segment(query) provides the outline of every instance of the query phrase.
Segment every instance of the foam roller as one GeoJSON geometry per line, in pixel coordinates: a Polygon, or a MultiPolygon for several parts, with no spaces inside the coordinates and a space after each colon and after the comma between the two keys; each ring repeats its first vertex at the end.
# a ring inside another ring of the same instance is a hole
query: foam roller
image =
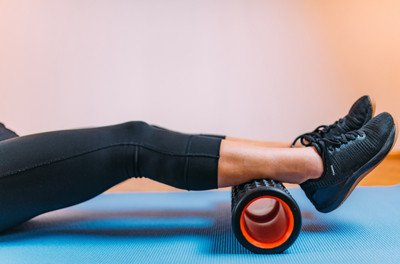
{"type": "Polygon", "coordinates": [[[290,247],[297,238],[300,231],[302,222],[301,213],[299,207],[286,188],[281,183],[276,181],[263,179],[264,180],[256,180],[232,187],[232,226],[235,236],[242,245],[254,253],[265,254],[270,254],[281,253],[290,247]]]}

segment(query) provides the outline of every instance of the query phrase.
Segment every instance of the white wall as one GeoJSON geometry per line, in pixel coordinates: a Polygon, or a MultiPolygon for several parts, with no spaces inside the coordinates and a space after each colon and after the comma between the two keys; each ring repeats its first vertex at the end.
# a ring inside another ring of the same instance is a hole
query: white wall
{"type": "Polygon", "coordinates": [[[263,140],[290,141],[299,134],[313,129],[320,124],[329,124],[346,114],[351,105],[359,96],[368,93],[375,97],[378,104],[378,111],[388,111],[400,118],[399,90],[400,84],[400,35],[399,4],[394,1],[337,1],[330,3],[318,3],[314,1],[288,1],[168,0],[96,1],[92,0],[28,1],[0,0],[0,120],[23,135],[42,131],[113,124],[130,120],[142,120],[184,132],[218,133],[263,140]]]}

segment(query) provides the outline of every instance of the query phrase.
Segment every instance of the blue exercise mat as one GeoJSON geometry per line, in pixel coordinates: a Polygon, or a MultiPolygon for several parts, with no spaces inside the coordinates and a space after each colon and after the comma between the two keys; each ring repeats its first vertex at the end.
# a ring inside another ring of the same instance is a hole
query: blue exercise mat
{"type": "Polygon", "coordinates": [[[285,253],[276,255],[258,255],[248,251],[237,241],[231,229],[230,191],[112,194],[104,194],[82,204],[42,215],[20,226],[12,231],[0,236],[0,264],[69,263],[219,263],[400,263],[400,185],[392,187],[358,187],[344,204],[337,210],[328,214],[317,213],[300,189],[296,188],[289,189],[301,208],[303,217],[303,228],[296,242],[285,253]]]}

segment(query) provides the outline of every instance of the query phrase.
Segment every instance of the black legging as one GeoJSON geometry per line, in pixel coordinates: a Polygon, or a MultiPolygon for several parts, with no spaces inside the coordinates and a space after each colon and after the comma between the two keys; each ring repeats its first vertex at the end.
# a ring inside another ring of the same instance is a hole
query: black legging
{"type": "Polygon", "coordinates": [[[145,177],[179,188],[190,190],[201,190],[217,188],[217,175],[220,144],[224,136],[185,134],[150,125],[144,122],[137,121],[110,126],[94,128],[57,131],[7,139],[0,142],[0,232],[5,230],[43,213],[73,205],[87,200],[103,192],[113,186],[127,179],[134,177],[145,177]]]}

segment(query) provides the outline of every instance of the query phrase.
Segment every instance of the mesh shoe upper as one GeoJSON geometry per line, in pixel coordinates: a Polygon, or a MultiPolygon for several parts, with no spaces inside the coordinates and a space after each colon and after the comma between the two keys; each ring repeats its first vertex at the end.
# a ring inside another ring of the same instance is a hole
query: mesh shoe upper
{"type": "Polygon", "coordinates": [[[319,179],[309,180],[299,186],[305,191],[307,196],[319,211],[326,212],[333,210],[342,202],[351,190],[354,184],[358,183],[360,177],[365,177],[364,173],[376,165],[387,155],[394,143],[395,139],[395,128],[394,121],[390,114],[386,113],[382,113],[371,120],[360,129],[328,139],[326,138],[315,138],[310,144],[315,147],[323,159],[324,167],[324,171],[322,175],[319,179]]]}

